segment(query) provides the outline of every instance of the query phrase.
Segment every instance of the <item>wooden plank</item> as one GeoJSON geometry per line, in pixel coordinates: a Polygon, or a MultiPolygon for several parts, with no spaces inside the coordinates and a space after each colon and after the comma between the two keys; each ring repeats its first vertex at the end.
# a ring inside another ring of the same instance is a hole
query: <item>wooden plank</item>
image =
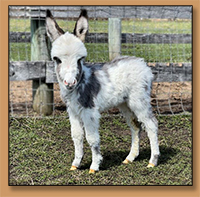
{"type": "Polygon", "coordinates": [[[88,10],[88,14],[89,18],[108,18],[112,17],[127,18],[150,18],[173,19],[192,19],[192,6],[9,6],[9,16],[14,18],[45,17],[45,10],[48,9],[52,10],[53,14],[57,19],[76,18],[80,15],[80,9],[84,8],[88,10]]]}
{"type": "Polygon", "coordinates": [[[190,44],[192,43],[192,39],[191,34],[140,34],[135,33],[131,34],[122,34],[122,43],[131,43],[148,44],[190,44]]]}
{"type": "MultiPolygon", "coordinates": [[[[134,34],[126,33],[122,33],[121,36],[121,43],[133,43],[138,44],[136,43],[143,44],[171,44],[191,44],[192,42],[192,38],[191,34],[142,34],[132,33],[134,34]]],[[[9,37],[9,41],[11,42],[15,42],[19,43],[24,42],[30,42],[31,40],[31,36],[30,32],[10,32],[9,37]]],[[[89,33],[87,34],[85,42],[88,43],[108,43],[108,34],[106,33],[89,33]]]]}
{"type": "Polygon", "coordinates": [[[45,61],[16,61],[14,62],[10,62],[9,65],[9,80],[12,81],[21,81],[37,79],[45,79],[46,75],[46,65],[45,61]]]}
{"type": "Polygon", "coordinates": [[[152,71],[154,75],[154,82],[175,82],[188,81],[192,81],[192,68],[191,64],[188,63],[184,64],[172,64],[172,63],[168,65],[169,64],[160,63],[156,63],[155,67],[149,64],[147,65],[151,66],[152,71]]]}
{"type": "MultiPolygon", "coordinates": [[[[33,62],[29,61],[31,62],[10,62],[9,67],[10,67],[9,72],[10,70],[9,75],[10,81],[27,80],[37,79],[41,78],[45,78],[45,82],[48,83],[57,83],[56,73],[55,72],[54,63],[51,61],[39,61],[33,62]]],[[[174,63],[169,64],[167,63],[148,63],[148,66],[150,66],[154,75],[154,82],[169,82],[188,81],[192,81],[192,67],[191,63],[182,63],[178,64],[174,63]]],[[[95,65],[104,64],[102,63],[88,64],[88,63],[85,65],[95,65]]]]}
{"type": "Polygon", "coordinates": [[[29,32],[9,32],[9,42],[16,43],[27,43],[31,42],[31,33],[29,32]]]}

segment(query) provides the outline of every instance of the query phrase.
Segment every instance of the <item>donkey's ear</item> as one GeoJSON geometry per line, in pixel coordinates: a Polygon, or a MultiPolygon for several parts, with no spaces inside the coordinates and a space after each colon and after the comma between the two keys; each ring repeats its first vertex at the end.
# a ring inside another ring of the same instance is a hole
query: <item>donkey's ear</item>
{"type": "Polygon", "coordinates": [[[85,37],[88,30],[88,21],[87,10],[83,9],[83,11],[82,9],[79,17],[75,25],[74,31],[74,35],[75,35],[80,38],[83,43],[85,41],[85,37]]]}
{"type": "Polygon", "coordinates": [[[46,13],[46,28],[47,34],[51,41],[51,42],[55,41],[58,37],[65,33],[58,25],[55,20],[53,16],[50,11],[51,10],[47,10],[46,13]]]}

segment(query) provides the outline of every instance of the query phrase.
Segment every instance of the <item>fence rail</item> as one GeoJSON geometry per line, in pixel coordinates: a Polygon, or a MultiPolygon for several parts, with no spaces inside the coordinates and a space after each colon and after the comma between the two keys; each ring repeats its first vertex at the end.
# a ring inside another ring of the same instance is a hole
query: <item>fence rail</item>
{"type": "MultiPolygon", "coordinates": [[[[191,43],[191,34],[146,34],[132,33],[134,34],[126,33],[122,33],[121,36],[121,43],[127,43],[154,44],[177,44],[181,43],[182,44],[186,44],[191,43]]],[[[15,43],[27,43],[31,42],[31,33],[29,32],[10,32],[9,38],[10,42],[15,43]]],[[[89,33],[86,38],[86,42],[89,43],[108,43],[108,34],[106,33],[89,33]]]]}
{"type": "MultiPolygon", "coordinates": [[[[9,77],[11,82],[12,81],[21,81],[39,79],[45,79],[46,84],[47,83],[57,83],[57,80],[56,75],[54,69],[54,63],[51,61],[20,61],[15,62],[10,62],[9,77]]],[[[148,66],[150,66],[154,75],[154,82],[168,82],[191,81],[192,79],[192,68],[191,63],[185,63],[177,64],[173,63],[169,64],[165,63],[148,63],[148,66]]],[[[85,64],[89,66],[94,66],[98,64],[89,64],[85,64]]]]}
{"type": "Polygon", "coordinates": [[[119,17],[128,18],[140,18],[151,19],[155,18],[164,19],[192,19],[192,6],[10,6],[9,12],[10,18],[25,18],[36,17],[40,16],[41,17],[45,17],[45,12],[47,8],[53,11],[53,15],[58,19],[75,18],[79,15],[80,9],[84,8],[88,10],[89,18],[105,18],[116,17],[121,18],[119,17]]]}

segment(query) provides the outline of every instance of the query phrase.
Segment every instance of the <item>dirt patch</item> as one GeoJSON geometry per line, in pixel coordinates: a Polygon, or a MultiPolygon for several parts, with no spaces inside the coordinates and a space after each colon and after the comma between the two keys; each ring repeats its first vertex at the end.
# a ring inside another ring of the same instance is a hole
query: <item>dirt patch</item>
{"type": "MultiPolygon", "coordinates": [[[[154,112],[160,114],[168,114],[179,113],[187,111],[192,112],[192,82],[163,82],[161,83],[153,83],[152,90],[151,98],[152,98],[151,102],[154,112]]],[[[18,115],[35,116],[39,115],[35,113],[32,108],[32,81],[11,81],[10,84],[9,97],[10,105],[9,109],[12,116],[18,115]]],[[[54,110],[52,115],[58,115],[65,114],[66,109],[65,105],[60,98],[59,85],[54,83],[54,101],[53,106],[54,110]]],[[[108,111],[110,113],[119,113],[118,109],[113,108],[108,111]]]]}

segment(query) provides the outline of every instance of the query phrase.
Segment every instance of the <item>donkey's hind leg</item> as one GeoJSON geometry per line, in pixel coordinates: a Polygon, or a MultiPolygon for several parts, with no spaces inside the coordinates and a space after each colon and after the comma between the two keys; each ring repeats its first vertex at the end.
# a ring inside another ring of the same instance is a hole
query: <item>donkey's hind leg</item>
{"type": "Polygon", "coordinates": [[[119,108],[122,113],[124,116],[128,125],[129,125],[131,132],[132,138],[131,149],[129,154],[123,162],[125,164],[126,164],[133,161],[139,154],[139,150],[140,134],[141,127],[140,124],[137,120],[137,119],[132,111],[128,108],[127,104],[123,103],[125,104],[120,105],[119,108]]]}
{"type": "Polygon", "coordinates": [[[158,126],[157,121],[152,112],[150,103],[144,99],[140,99],[140,103],[138,102],[137,104],[133,103],[132,104],[130,99],[129,104],[129,106],[134,113],[138,119],[138,120],[144,127],[147,133],[148,137],[150,141],[151,151],[151,155],[148,166],[146,167],[153,167],[157,165],[159,156],[160,154],[159,150],[158,135],[158,126]],[[144,102],[141,102],[142,101],[144,102]]]}

